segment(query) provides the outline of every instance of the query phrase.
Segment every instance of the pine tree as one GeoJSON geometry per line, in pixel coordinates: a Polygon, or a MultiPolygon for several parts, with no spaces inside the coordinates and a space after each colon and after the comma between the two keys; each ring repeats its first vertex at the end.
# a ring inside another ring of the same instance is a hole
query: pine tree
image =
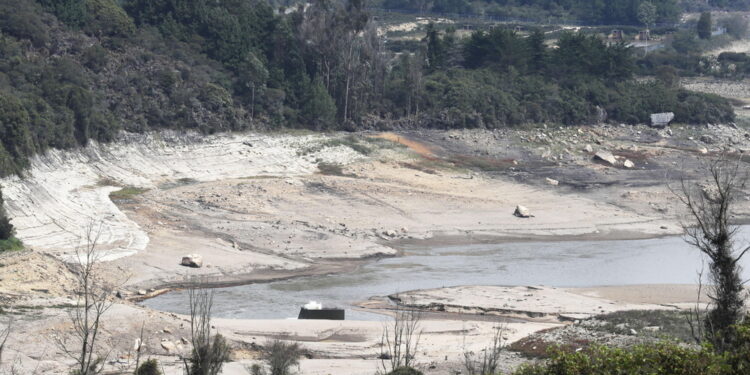
{"type": "Polygon", "coordinates": [[[703,12],[700,17],[697,26],[697,31],[699,38],[704,39],[711,39],[712,19],[710,12],[703,12]]]}
{"type": "Polygon", "coordinates": [[[334,124],[337,109],[333,99],[326,89],[320,77],[318,77],[310,84],[302,113],[303,120],[318,129],[330,129],[334,124]]]}

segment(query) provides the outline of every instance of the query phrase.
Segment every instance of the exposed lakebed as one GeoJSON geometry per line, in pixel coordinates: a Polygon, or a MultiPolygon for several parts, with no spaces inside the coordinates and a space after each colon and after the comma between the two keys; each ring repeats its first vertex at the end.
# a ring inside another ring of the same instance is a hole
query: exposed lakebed
{"type": "MultiPolygon", "coordinates": [[[[581,287],[648,284],[696,284],[704,258],[680,237],[663,237],[642,240],[535,242],[523,242],[435,247],[406,247],[401,257],[383,259],[366,264],[354,272],[330,275],[303,277],[287,280],[217,289],[214,298],[214,311],[216,316],[225,318],[274,319],[296,317],[300,307],[311,300],[322,302],[326,306],[337,306],[347,308],[347,319],[372,319],[374,315],[350,310],[352,304],[374,296],[381,296],[409,290],[465,285],[543,285],[557,287],[581,287]]],[[[186,291],[176,291],[147,300],[143,304],[154,309],[182,313],[187,313],[188,299],[186,291]]],[[[739,234],[738,244],[747,243],[750,238],[750,228],[744,226],[739,234]]],[[[742,261],[744,279],[750,278],[750,257],[742,261]]]]}

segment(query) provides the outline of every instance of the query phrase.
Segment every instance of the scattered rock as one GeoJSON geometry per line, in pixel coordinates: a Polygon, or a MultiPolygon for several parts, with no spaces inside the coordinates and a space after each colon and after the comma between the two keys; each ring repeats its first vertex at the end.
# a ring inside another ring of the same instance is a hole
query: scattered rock
{"type": "Polygon", "coordinates": [[[145,290],[141,290],[143,289],[137,291],[138,296],[139,295],[143,295],[142,296],[147,294],[147,291],[145,290]]]}
{"type": "Polygon", "coordinates": [[[174,343],[170,341],[162,341],[160,346],[170,354],[173,354],[177,352],[177,345],[174,343]]]}
{"type": "Polygon", "coordinates": [[[706,144],[714,144],[715,142],[714,138],[709,135],[705,134],[700,137],[700,141],[706,144]]]}
{"type": "Polygon", "coordinates": [[[624,167],[630,169],[635,167],[635,164],[631,161],[628,159],[626,159],[623,164],[624,167]]]}
{"type": "Polygon", "coordinates": [[[181,265],[184,266],[195,268],[200,268],[203,264],[202,256],[198,254],[188,254],[190,255],[183,256],[181,261],[181,265]]]}
{"type": "Polygon", "coordinates": [[[708,149],[704,147],[702,147],[698,149],[698,152],[701,154],[706,154],[708,153],[708,149]]]}
{"type": "Polygon", "coordinates": [[[533,217],[530,213],[529,209],[524,206],[520,205],[517,205],[513,214],[517,217],[524,218],[528,218],[533,217]]]}
{"type": "Polygon", "coordinates": [[[600,150],[599,152],[598,150],[594,156],[595,161],[596,160],[600,160],[612,166],[614,166],[618,163],[615,157],[611,152],[600,150]]]}
{"type": "Polygon", "coordinates": [[[583,150],[588,153],[592,153],[593,152],[593,148],[590,144],[586,144],[583,150]]]}
{"type": "Polygon", "coordinates": [[[556,186],[559,185],[559,181],[554,179],[549,178],[545,178],[546,183],[550,185],[556,186]]]}

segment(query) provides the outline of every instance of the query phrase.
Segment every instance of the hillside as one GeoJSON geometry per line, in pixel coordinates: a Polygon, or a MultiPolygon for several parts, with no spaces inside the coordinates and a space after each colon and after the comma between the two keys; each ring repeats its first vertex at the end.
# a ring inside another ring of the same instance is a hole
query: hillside
{"type": "Polygon", "coordinates": [[[245,0],[222,1],[116,0],[0,0],[0,139],[0,175],[19,173],[28,166],[28,157],[51,148],[67,149],[87,144],[88,140],[111,141],[119,131],[142,132],[159,128],[190,129],[206,134],[249,129],[288,127],[321,130],[348,130],[397,127],[492,128],[538,123],[577,125],[607,121],[632,123],[647,122],[649,112],[674,110],[680,123],[725,123],[734,120],[728,101],[712,95],[693,93],[656,82],[638,83],[633,78],[635,69],[633,52],[623,45],[607,44],[595,36],[568,33],[560,36],[551,48],[542,33],[520,34],[498,27],[460,39],[450,30],[429,29],[416,53],[392,53],[360,0],[343,3],[315,2],[305,9],[288,9],[277,12],[265,1],[245,0]]]}

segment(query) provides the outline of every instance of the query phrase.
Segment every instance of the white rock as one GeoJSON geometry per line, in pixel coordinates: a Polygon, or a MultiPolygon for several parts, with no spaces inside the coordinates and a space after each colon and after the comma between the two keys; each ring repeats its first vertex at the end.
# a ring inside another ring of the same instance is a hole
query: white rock
{"type": "Polygon", "coordinates": [[[545,178],[546,183],[550,185],[556,186],[559,185],[559,181],[554,179],[549,178],[545,178]]]}
{"type": "Polygon", "coordinates": [[[200,268],[203,264],[203,260],[201,255],[197,254],[189,254],[187,255],[182,257],[181,264],[181,265],[189,267],[198,268],[200,268]]]}
{"type": "Polygon", "coordinates": [[[704,147],[702,147],[698,149],[698,152],[701,154],[706,154],[708,153],[708,149],[704,147]]]}
{"type": "Polygon", "coordinates": [[[617,163],[617,161],[614,155],[610,152],[602,150],[598,151],[597,151],[593,158],[596,159],[603,161],[608,164],[614,167],[617,163]]]}
{"type": "Polygon", "coordinates": [[[177,352],[177,345],[174,343],[170,341],[162,341],[161,343],[161,347],[167,351],[167,353],[168,353],[172,354],[177,352]]]}
{"type": "Polygon", "coordinates": [[[586,144],[583,150],[588,153],[592,153],[593,152],[593,148],[590,144],[586,144]]]}
{"type": "Polygon", "coordinates": [[[529,218],[533,216],[530,213],[529,209],[524,206],[520,205],[517,205],[513,214],[517,217],[524,218],[529,218]]]}
{"type": "Polygon", "coordinates": [[[626,159],[623,164],[624,167],[627,168],[634,168],[635,166],[635,164],[631,161],[627,159],[626,159]]]}

